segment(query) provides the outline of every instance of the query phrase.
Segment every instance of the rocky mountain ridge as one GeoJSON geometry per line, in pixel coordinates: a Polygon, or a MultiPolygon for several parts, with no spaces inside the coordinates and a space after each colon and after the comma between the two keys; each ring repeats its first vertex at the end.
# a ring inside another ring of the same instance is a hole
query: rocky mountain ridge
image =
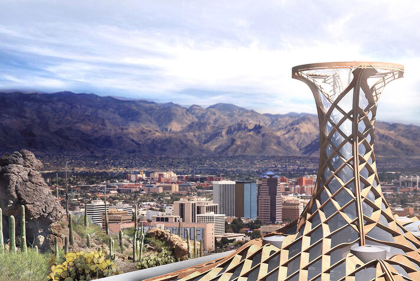
{"type": "MultiPolygon", "coordinates": [[[[319,148],[319,134],[318,121],[315,115],[294,113],[282,115],[262,114],[229,104],[216,104],[206,108],[196,105],[185,108],[173,103],[160,104],[141,100],[123,100],[91,94],[76,94],[69,92],[63,92],[52,94],[33,93],[29,94],[14,92],[0,94],[0,153],[9,153],[15,150],[28,149],[39,154],[57,154],[64,153],[93,154],[116,153],[120,154],[133,153],[148,156],[188,157],[195,156],[227,156],[248,155],[317,156],[319,148]]],[[[410,125],[392,124],[377,121],[376,130],[375,150],[378,156],[397,157],[412,157],[420,154],[420,127],[410,125]]]]}

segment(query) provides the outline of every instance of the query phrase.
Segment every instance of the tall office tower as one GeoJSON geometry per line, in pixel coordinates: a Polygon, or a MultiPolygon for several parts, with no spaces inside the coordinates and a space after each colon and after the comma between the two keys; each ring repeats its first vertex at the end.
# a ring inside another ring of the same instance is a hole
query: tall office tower
{"type": "Polygon", "coordinates": [[[197,209],[197,201],[179,200],[181,201],[175,201],[174,204],[174,215],[178,215],[182,220],[182,222],[193,223],[198,222],[196,221],[197,209]]]}
{"type": "Polygon", "coordinates": [[[219,205],[219,213],[228,216],[235,216],[235,181],[213,181],[213,202],[219,205]]]}
{"type": "Polygon", "coordinates": [[[262,222],[267,224],[281,222],[282,220],[282,198],[281,191],[280,178],[272,172],[266,172],[264,175],[260,176],[258,183],[258,217],[262,222]]]}
{"type": "MultiPolygon", "coordinates": [[[[389,63],[359,62],[343,62],[341,63],[323,63],[297,66],[293,68],[293,77],[306,83],[311,89],[316,101],[320,130],[320,162],[316,184],[311,200],[298,220],[264,238],[264,242],[253,240],[223,259],[214,261],[213,267],[207,263],[203,268],[194,267],[175,274],[171,272],[171,279],[198,280],[218,279],[253,280],[283,280],[288,281],[317,280],[390,280],[420,280],[420,242],[419,223],[406,218],[399,220],[394,217],[388,204],[383,196],[376,168],[376,160],[374,152],[374,129],[377,110],[377,102],[386,84],[403,76],[403,66],[389,63]]],[[[153,280],[170,280],[164,277],[153,280]]]]}
{"type": "MultiPolygon", "coordinates": [[[[102,215],[105,211],[105,206],[104,201],[100,200],[93,200],[92,203],[87,204],[86,207],[88,217],[90,217],[93,223],[98,225],[101,226],[102,226],[102,215]]],[[[109,210],[109,204],[107,204],[107,210],[109,210]]]]}
{"type": "Polygon", "coordinates": [[[218,205],[212,201],[206,201],[205,198],[181,198],[181,201],[175,201],[173,211],[174,209],[174,215],[179,215],[183,222],[192,223],[197,222],[197,214],[204,214],[212,212],[217,215],[218,211],[218,205]]]}
{"type": "Polygon", "coordinates": [[[257,217],[257,186],[256,182],[246,181],[237,181],[235,187],[235,216],[243,218],[256,219],[257,217]]]}

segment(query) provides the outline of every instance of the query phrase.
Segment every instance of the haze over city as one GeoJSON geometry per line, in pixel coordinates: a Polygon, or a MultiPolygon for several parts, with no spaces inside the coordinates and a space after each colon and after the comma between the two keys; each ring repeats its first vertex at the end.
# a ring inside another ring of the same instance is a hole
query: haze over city
{"type": "Polygon", "coordinates": [[[314,101],[305,85],[291,79],[291,67],[300,64],[329,61],[381,61],[404,64],[405,68],[404,78],[388,85],[379,102],[378,119],[382,121],[420,125],[419,98],[418,91],[420,80],[416,68],[420,61],[418,44],[420,39],[418,24],[420,8],[414,1],[355,1],[338,3],[334,1],[210,1],[74,1],[68,2],[46,1],[1,1],[0,6],[0,89],[5,90],[17,90],[46,92],[71,91],[133,99],[144,99],[159,102],[172,102],[187,106],[197,104],[205,107],[219,102],[230,103],[263,113],[284,114],[290,112],[302,112],[315,113],[314,101]]]}

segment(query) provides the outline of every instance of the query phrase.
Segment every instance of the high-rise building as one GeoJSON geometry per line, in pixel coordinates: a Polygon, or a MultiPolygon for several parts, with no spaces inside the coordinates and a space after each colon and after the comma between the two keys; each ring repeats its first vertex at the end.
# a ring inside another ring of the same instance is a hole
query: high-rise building
{"type": "Polygon", "coordinates": [[[175,215],[179,216],[182,220],[182,222],[193,223],[197,222],[196,221],[197,209],[197,201],[192,201],[183,200],[179,201],[175,201],[174,204],[174,215],[175,215]]]}
{"type": "Polygon", "coordinates": [[[223,214],[205,213],[207,214],[201,214],[197,215],[197,223],[214,224],[214,234],[217,235],[223,235],[225,232],[225,215],[223,214]]]}
{"type": "Polygon", "coordinates": [[[284,201],[282,205],[282,220],[285,222],[289,221],[290,222],[291,222],[298,219],[303,210],[303,203],[298,200],[295,200],[291,201],[284,201]]]}
{"type": "Polygon", "coordinates": [[[207,201],[203,200],[201,201],[197,201],[197,215],[201,214],[212,213],[217,214],[219,213],[218,210],[219,209],[218,204],[217,204],[212,201],[207,201]]]}
{"type": "MultiPolygon", "coordinates": [[[[102,213],[106,212],[105,211],[105,205],[104,201],[100,200],[93,200],[92,203],[86,204],[87,215],[92,221],[95,224],[102,226],[102,213]]],[[[107,210],[109,210],[109,206],[107,203],[107,210]]]]}
{"type": "Polygon", "coordinates": [[[258,183],[258,217],[262,222],[267,223],[277,223],[282,221],[282,198],[281,191],[280,178],[272,172],[267,172],[259,178],[258,183]]]}
{"type": "Polygon", "coordinates": [[[235,181],[213,181],[213,202],[219,205],[219,213],[224,214],[227,216],[235,216],[235,181]]]}
{"type": "Polygon", "coordinates": [[[179,201],[174,201],[174,214],[181,218],[183,222],[193,223],[197,222],[197,214],[203,214],[212,212],[216,214],[218,213],[218,205],[210,201],[206,201],[205,198],[198,198],[195,197],[191,198],[183,198],[179,201]]]}
{"type": "Polygon", "coordinates": [[[243,218],[256,219],[257,217],[257,186],[256,182],[246,181],[237,181],[235,187],[235,216],[243,218]]]}

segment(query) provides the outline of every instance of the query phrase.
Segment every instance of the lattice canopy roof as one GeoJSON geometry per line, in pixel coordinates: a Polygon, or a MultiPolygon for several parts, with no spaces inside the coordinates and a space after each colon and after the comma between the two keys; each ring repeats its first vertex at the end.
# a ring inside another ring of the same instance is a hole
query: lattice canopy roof
{"type": "Polygon", "coordinates": [[[316,101],[320,128],[320,162],[316,184],[312,198],[298,220],[269,235],[283,241],[277,246],[263,243],[261,239],[251,241],[225,258],[192,268],[162,276],[158,280],[284,280],[288,281],[307,280],[317,281],[326,280],[420,280],[420,241],[417,236],[419,224],[396,219],[382,193],[376,167],[376,158],[374,152],[374,132],[378,99],[385,85],[394,80],[403,76],[404,67],[396,64],[369,62],[340,62],[302,65],[294,67],[292,71],[293,78],[303,81],[310,87],[316,101]],[[377,256],[366,258],[364,251],[380,251],[377,256]],[[414,227],[417,232],[408,231],[405,226],[410,229],[414,227]]]}

